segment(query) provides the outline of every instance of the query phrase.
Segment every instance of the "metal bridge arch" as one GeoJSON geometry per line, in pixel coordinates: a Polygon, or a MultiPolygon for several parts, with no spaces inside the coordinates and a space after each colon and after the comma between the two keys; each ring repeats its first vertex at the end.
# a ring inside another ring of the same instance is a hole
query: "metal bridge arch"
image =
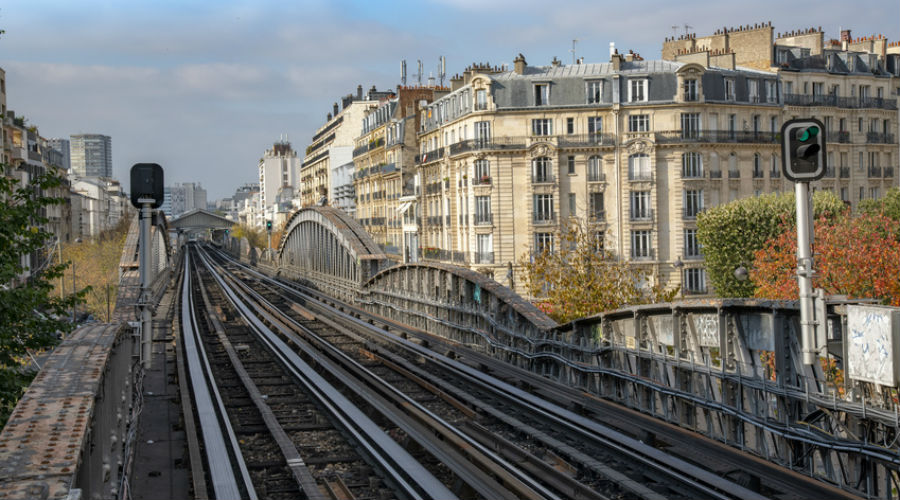
{"type": "Polygon", "coordinates": [[[390,262],[381,249],[358,222],[340,210],[332,207],[311,207],[296,211],[288,221],[279,246],[277,260],[279,273],[287,277],[311,285],[338,298],[354,298],[366,280],[390,262]]]}
{"type": "Polygon", "coordinates": [[[461,343],[478,350],[520,365],[527,361],[520,354],[539,351],[538,342],[559,325],[540,310],[508,288],[478,272],[457,266],[435,263],[407,263],[388,268],[369,279],[359,296],[358,301],[377,314],[461,343]]]}

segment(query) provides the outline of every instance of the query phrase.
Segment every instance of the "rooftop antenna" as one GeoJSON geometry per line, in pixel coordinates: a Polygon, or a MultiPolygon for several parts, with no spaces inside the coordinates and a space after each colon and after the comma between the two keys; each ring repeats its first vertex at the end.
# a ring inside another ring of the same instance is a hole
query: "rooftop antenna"
{"type": "Polygon", "coordinates": [[[407,83],[407,68],[406,61],[405,59],[401,61],[401,85],[405,87],[407,83]]]}
{"type": "Polygon", "coordinates": [[[572,40],[572,49],[569,51],[572,53],[572,57],[573,65],[576,64],[576,45],[579,40],[578,38],[572,40]]]}
{"type": "Polygon", "coordinates": [[[673,39],[676,38],[677,38],[677,33],[678,25],[672,25],[671,27],[673,31],[673,39]]]}
{"type": "Polygon", "coordinates": [[[444,81],[446,74],[446,60],[444,56],[439,56],[439,74],[440,86],[443,87],[444,85],[444,81]]]}
{"type": "Polygon", "coordinates": [[[683,26],[685,30],[685,36],[687,37],[688,34],[690,29],[694,28],[686,23],[683,26]]]}
{"type": "Polygon", "coordinates": [[[417,75],[418,85],[422,87],[423,69],[422,60],[417,60],[418,64],[418,70],[417,75]]]}

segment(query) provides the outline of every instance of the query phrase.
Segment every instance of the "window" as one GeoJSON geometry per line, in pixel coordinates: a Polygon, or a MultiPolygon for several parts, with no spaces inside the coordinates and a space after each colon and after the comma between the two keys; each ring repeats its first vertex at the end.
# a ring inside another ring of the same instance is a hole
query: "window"
{"type": "Polygon", "coordinates": [[[736,115],[731,113],[728,117],[728,126],[729,138],[733,140],[736,138],[736,115]]]}
{"type": "Polygon", "coordinates": [[[849,202],[849,191],[847,187],[841,187],[840,192],[840,199],[845,202],[849,202]]]}
{"type": "Polygon", "coordinates": [[[735,90],[734,79],[730,78],[726,78],[724,81],[725,87],[725,99],[729,101],[735,100],[735,90]]]}
{"type": "Polygon", "coordinates": [[[535,84],[534,88],[535,106],[543,106],[549,104],[549,96],[550,88],[548,83],[544,83],[542,84],[535,84]]]}
{"type": "Polygon", "coordinates": [[[758,84],[758,80],[752,79],[747,79],[748,89],[748,100],[752,103],[756,103],[760,102],[758,84]]]}
{"type": "Polygon", "coordinates": [[[696,79],[686,79],[684,82],[684,101],[698,101],[698,83],[696,79]]]}
{"type": "Polygon", "coordinates": [[[475,122],[475,140],[482,145],[490,143],[491,137],[491,131],[490,122],[486,121],[475,122]]]}
{"type": "Polygon", "coordinates": [[[872,199],[878,199],[880,195],[878,187],[871,187],[869,191],[870,197],[872,199]]]}
{"type": "Polygon", "coordinates": [[[488,160],[483,159],[479,159],[474,161],[474,169],[475,179],[480,181],[486,179],[488,182],[490,179],[490,164],[488,160]]]}
{"type": "Polygon", "coordinates": [[[566,133],[570,135],[575,133],[574,132],[574,118],[570,117],[566,119],[566,133]]]}
{"type": "Polygon", "coordinates": [[[682,154],[682,165],[683,163],[682,174],[682,178],[699,178],[703,177],[702,160],[700,153],[692,152],[682,154]]]}
{"type": "Polygon", "coordinates": [[[753,178],[763,178],[764,174],[761,165],[761,157],[758,153],[754,153],[753,160],[753,178]]]}
{"type": "Polygon", "coordinates": [[[706,293],[705,276],[705,270],[702,268],[688,268],[683,270],[684,276],[684,291],[690,293],[706,293]]]}
{"type": "Polygon", "coordinates": [[[476,98],[476,110],[487,110],[487,94],[486,90],[480,89],[481,90],[476,90],[475,94],[476,98]]]}
{"type": "Polygon", "coordinates": [[[492,239],[492,234],[488,233],[489,234],[477,234],[477,254],[476,263],[489,264],[494,262],[493,256],[492,239]]]}
{"type": "Polygon", "coordinates": [[[594,155],[589,158],[587,164],[587,177],[589,182],[597,182],[602,180],[602,171],[601,156],[594,155]]]}
{"type": "Polygon", "coordinates": [[[630,79],[628,82],[628,102],[640,102],[648,100],[647,90],[648,84],[648,79],[630,79]]]}
{"type": "Polygon", "coordinates": [[[813,82],[812,88],[812,92],[814,97],[822,96],[824,93],[824,84],[821,82],[813,82]]]}
{"type": "Polygon", "coordinates": [[[539,136],[543,136],[552,135],[552,119],[532,119],[532,135],[539,136]]]}
{"type": "Polygon", "coordinates": [[[569,216],[574,216],[576,213],[577,204],[576,201],[576,193],[568,193],[568,202],[569,216]]]}
{"type": "Polygon", "coordinates": [[[602,117],[589,117],[587,122],[588,128],[588,135],[599,135],[602,131],[602,117]]]}
{"type": "Polygon", "coordinates": [[[554,220],[553,201],[553,194],[535,194],[533,197],[533,217],[535,222],[551,222],[554,220]]]}
{"type": "Polygon", "coordinates": [[[649,155],[641,153],[634,154],[629,157],[629,180],[651,180],[652,176],[651,175],[650,160],[649,155]]]}
{"type": "Polygon", "coordinates": [[[630,191],[630,215],[632,220],[647,220],[651,218],[650,197],[650,191],[630,191]]]}
{"type": "Polygon", "coordinates": [[[681,116],[682,138],[689,139],[694,139],[699,138],[700,132],[700,113],[682,113],[681,116]]]}
{"type": "Polygon", "coordinates": [[[784,83],[784,90],[785,94],[793,94],[793,82],[789,81],[785,82],[784,83]]]}
{"type": "Polygon", "coordinates": [[[589,81],[586,83],[587,91],[587,104],[593,104],[600,103],[602,94],[602,81],[589,81]]]}
{"type": "Polygon", "coordinates": [[[771,116],[770,119],[770,132],[775,133],[779,131],[778,128],[778,121],[777,116],[771,116]]]}
{"type": "Polygon", "coordinates": [[[629,132],[645,132],[649,131],[649,115],[643,114],[638,115],[629,115],[628,120],[629,132]]]}
{"type": "Polygon", "coordinates": [[[703,190],[684,190],[683,212],[684,218],[695,218],[699,212],[703,210],[703,190]]]}
{"type": "Polygon", "coordinates": [[[475,224],[490,224],[492,221],[491,200],[491,196],[475,196],[475,224]]]}
{"type": "Polygon", "coordinates": [[[775,80],[765,80],[766,96],[766,103],[777,103],[777,86],[775,80]]]}
{"type": "Polygon", "coordinates": [[[602,192],[598,193],[589,193],[589,201],[590,217],[593,219],[597,219],[602,220],[604,217],[604,196],[602,192]]]}
{"type": "Polygon", "coordinates": [[[650,236],[650,230],[633,230],[631,233],[631,258],[647,258],[651,257],[650,236]]]}
{"type": "Polygon", "coordinates": [[[553,237],[552,233],[545,233],[534,233],[534,249],[535,253],[552,252],[553,250],[553,237]]]}
{"type": "Polygon", "coordinates": [[[552,170],[552,164],[550,158],[546,157],[539,157],[532,160],[532,176],[533,182],[540,183],[551,182],[553,181],[552,170]]]}
{"type": "Polygon", "coordinates": [[[697,236],[697,229],[684,229],[684,254],[685,258],[697,258],[702,257],[702,251],[697,236]]]}
{"type": "Polygon", "coordinates": [[[568,174],[575,174],[575,156],[568,156],[567,159],[567,164],[568,174]]]}

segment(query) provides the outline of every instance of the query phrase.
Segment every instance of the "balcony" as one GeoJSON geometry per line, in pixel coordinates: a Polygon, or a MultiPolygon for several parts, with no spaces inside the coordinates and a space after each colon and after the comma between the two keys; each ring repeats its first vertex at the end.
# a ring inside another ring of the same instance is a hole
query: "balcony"
{"type": "Polygon", "coordinates": [[[850,137],[850,131],[832,131],[827,133],[826,138],[831,142],[835,142],[840,143],[847,144],[851,142],[850,137]]]}
{"type": "Polygon", "coordinates": [[[427,152],[422,155],[416,155],[415,160],[415,164],[422,164],[434,161],[443,158],[444,154],[444,149],[445,148],[441,147],[434,150],[427,152]]]}
{"type": "Polygon", "coordinates": [[[616,138],[614,134],[582,134],[578,135],[564,135],[558,136],[558,143],[560,147],[580,147],[603,146],[614,146],[616,138]]]}
{"type": "Polygon", "coordinates": [[[500,137],[488,139],[476,139],[461,141],[449,146],[449,155],[453,156],[471,151],[482,150],[510,150],[525,149],[528,142],[527,137],[500,137]]]}
{"type": "MultiPolygon", "coordinates": [[[[781,170],[777,168],[774,168],[770,170],[770,178],[775,179],[780,178],[781,176],[781,170]]],[[[832,178],[833,176],[833,166],[832,168],[832,178]]]]}
{"type": "Polygon", "coordinates": [[[876,98],[842,97],[830,95],[784,94],[784,103],[787,105],[802,106],[828,106],[853,109],[870,108],[878,109],[897,110],[897,104],[893,99],[876,98]]]}
{"type": "Polygon", "coordinates": [[[839,178],[845,179],[849,179],[850,177],[850,167],[846,167],[842,166],[839,170],[839,178]]]}
{"type": "Polygon", "coordinates": [[[488,225],[492,224],[492,213],[476,213],[474,219],[474,225],[488,225]]]}
{"type": "Polygon", "coordinates": [[[653,181],[653,176],[651,172],[636,172],[630,171],[628,177],[628,181],[653,181]]]}
{"type": "Polygon", "coordinates": [[[494,264],[494,252],[474,252],[474,264],[494,264]]]}
{"type": "Polygon", "coordinates": [[[473,182],[473,185],[491,185],[491,178],[492,177],[484,175],[486,176],[476,177],[473,182]]]}
{"type": "Polygon", "coordinates": [[[650,208],[645,210],[633,211],[630,214],[630,220],[635,222],[646,221],[651,221],[653,217],[653,212],[650,208]]]}
{"type": "Polygon", "coordinates": [[[709,178],[714,179],[721,179],[722,177],[722,171],[720,170],[713,170],[709,171],[709,178]]]}
{"type": "Polygon", "coordinates": [[[605,222],[605,210],[592,210],[589,214],[589,218],[591,222],[605,222]]]}
{"type": "Polygon", "coordinates": [[[866,142],[870,144],[895,144],[894,135],[889,133],[868,132],[866,135],[866,142]]]}
{"type": "Polygon", "coordinates": [[[556,221],[556,217],[555,213],[551,212],[538,212],[533,214],[533,224],[551,224],[556,221]]]}
{"type": "Polygon", "coordinates": [[[835,176],[835,167],[831,166],[826,166],[824,176],[826,178],[834,178],[835,176]]]}
{"type": "Polygon", "coordinates": [[[555,178],[553,174],[549,172],[539,172],[537,173],[533,173],[532,180],[533,184],[549,184],[555,182],[555,178]]]}
{"type": "Polygon", "coordinates": [[[752,173],[752,177],[755,179],[763,179],[764,177],[764,171],[761,169],[754,169],[752,173]]]}
{"type": "Polygon", "coordinates": [[[868,173],[868,178],[882,178],[883,172],[882,173],[882,168],[877,166],[870,166],[871,167],[868,167],[867,175],[868,173]]]}
{"type": "Polygon", "coordinates": [[[884,166],[883,177],[886,178],[893,178],[894,176],[894,167],[892,166],[886,166],[885,168],[884,166]]]}
{"type": "Polygon", "coordinates": [[[777,144],[776,133],[770,132],[764,132],[720,130],[688,131],[677,130],[679,131],[664,131],[655,133],[655,141],[659,144],[707,143],[739,143],[762,144],[777,144]]]}
{"type": "Polygon", "coordinates": [[[596,172],[588,172],[587,181],[590,182],[604,182],[606,181],[606,177],[604,173],[596,172]]]}
{"type": "Polygon", "coordinates": [[[731,169],[728,173],[728,178],[731,179],[737,179],[741,178],[740,171],[735,169],[731,169]]]}

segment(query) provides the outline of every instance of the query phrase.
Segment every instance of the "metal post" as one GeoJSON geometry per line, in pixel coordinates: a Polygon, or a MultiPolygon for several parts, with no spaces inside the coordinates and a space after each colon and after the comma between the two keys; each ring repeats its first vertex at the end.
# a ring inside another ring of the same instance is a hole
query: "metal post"
{"type": "Polygon", "coordinates": [[[150,236],[151,232],[152,200],[141,199],[142,208],[140,210],[140,237],[139,246],[141,290],[138,304],[141,311],[141,354],[143,367],[147,370],[150,366],[152,339],[152,319],[150,307],[151,264],[150,236]]]}
{"type": "Polygon", "coordinates": [[[812,365],[816,363],[815,333],[814,300],[815,295],[812,287],[813,267],[813,261],[811,247],[812,242],[811,205],[808,182],[795,182],[797,239],[797,270],[801,319],[801,332],[803,359],[803,364],[812,365]]]}
{"type": "MultiPolygon", "coordinates": [[[[73,282],[73,293],[77,293],[76,278],[76,270],[75,266],[76,266],[74,259],[72,260],[73,282]]],[[[73,302],[72,317],[72,321],[73,325],[77,325],[77,300],[73,302]]]]}

